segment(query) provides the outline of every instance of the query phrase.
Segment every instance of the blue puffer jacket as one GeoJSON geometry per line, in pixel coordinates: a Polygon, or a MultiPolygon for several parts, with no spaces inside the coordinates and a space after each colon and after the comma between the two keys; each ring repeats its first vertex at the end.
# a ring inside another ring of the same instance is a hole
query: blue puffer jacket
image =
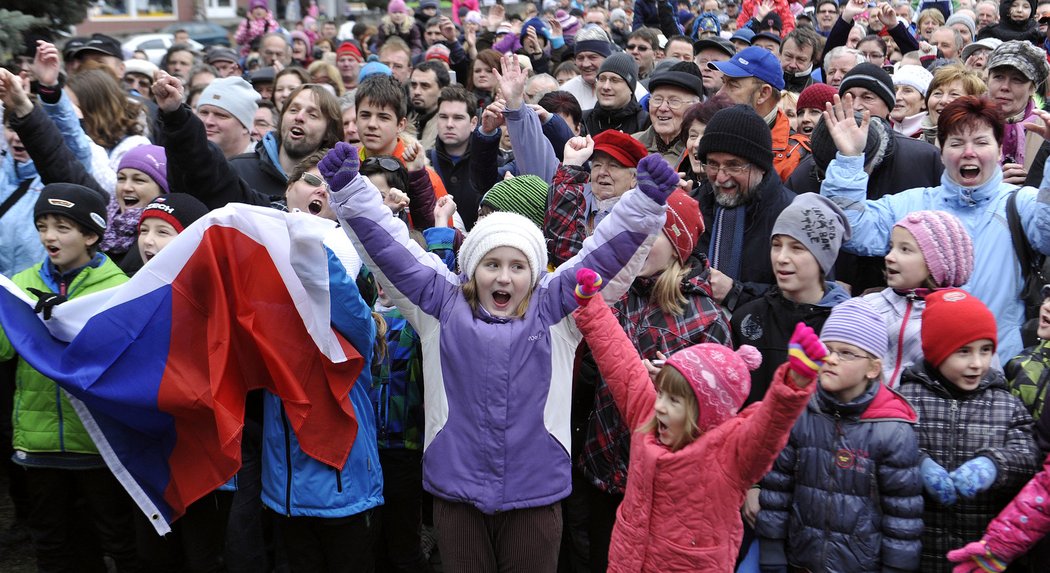
{"type": "Polygon", "coordinates": [[[284,515],[335,518],[354,515],[382,504],[382,474],[379,462],[374,411],[368,395],[371,384],[371,362],[376,330],[370,309],[358,292],[354,279],[356,272],[349,273],[330,251],[329,273],[332,323],[365,359],[363,370],[348,394],[359,427],[347,461],[339,470],[314,459],[302,451],[278,397],[267,392],[264,403],[263,480],[262,502],[269,508],[284,515]]]}
{"type": "MultiPolygon", "coordinates": [[[[974,248],[974,269],[970,279],[962,288],[980,298],[996,317],[998,326],[998,356],[1004,364],[1022,350],[1020,327],[1024,319],[1024,305],[1019,296],[1023,285],[1021,269],[1014,252],[1006,216],[1006,205],[1010,193],[1019,187],[1003,182],[999,167],[985,185],[975,188],[964,188],[950,179],[948,170],[941,176],[941,186],[910,189],[875,200],[867,200],[868,175],[863,171],[863,156],[844,156],[839,153],[829,166],[820,193],[832,199],[845,210],[853,231],[852,238],[842,245],[843,250],[863,256],[884,256],[888,249],[890,232],[897,221],[910,212],[927,209],[946,211],[959,218],[971,236],[974,248]]],[[[1050,254],[1050,170],[1045,170],[1039,191],[1031,187],[1020,188],[1016,203],[1024,231],[1033,248],[1044,254],[1050,254]]]]}
{"type": "Polygon", "coordinates": [[[916,569],[920,561],[923,503],[920,458],[915,430],[916,413],[903,397],[877,382],[860,397],[845,405],[820,388],[793,428],[789,442],[762,483],[756,532],[760,540],[760,560],[763,565],[794,565],[814,572],[874,572],[916,569]]]}

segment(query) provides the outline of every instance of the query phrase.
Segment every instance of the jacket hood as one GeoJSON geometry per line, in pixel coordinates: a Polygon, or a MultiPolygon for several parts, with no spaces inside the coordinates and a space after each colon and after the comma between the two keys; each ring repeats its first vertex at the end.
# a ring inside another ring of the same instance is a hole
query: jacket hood
{"type": "Polygon", "coordinates": [[[817,392],[811,406],[826,412],[837,413],[848,418],[858,419],[864,421],[898,420],[910,423],[916,423],[918,419],[917,413],[905,398],[880,382],[875,382],[870,384],[865,393],[848,403],[843,403],[818,385],[817,392]]]}
{"type": "Polygon", "coordinates": [[[994,172],[987,182],[977,188],[965,188],[950,178],[948,169],[945,169],[941,176],[941,184],[943,188],[943,193],[949,202],[954,202],[956,207],[963,208],[984,207],[999,194],[1002,183],[1002,170],[997,163],[994,172]]]}
{"type": "Polygon", "coordinates": [[[1028,4],[1030,9],[1029,18],[1022,22],[1016,22],[1010,18],[1010,8],[1013,4],[1013,0],[1002,0],[999,5],[1000,25],[1019,30],[1023,30],[1036,25],[1035,21],[1033,17],[1035,13],[1035,6],[1033,0],[1025,0],[1028,4]]]}
{"type": "Polygon", "coordinates": [[[849,299],[850,295],[837,282],[825,281],[825,295],[818,304],[819,306],[832,307],[849,299]]]}

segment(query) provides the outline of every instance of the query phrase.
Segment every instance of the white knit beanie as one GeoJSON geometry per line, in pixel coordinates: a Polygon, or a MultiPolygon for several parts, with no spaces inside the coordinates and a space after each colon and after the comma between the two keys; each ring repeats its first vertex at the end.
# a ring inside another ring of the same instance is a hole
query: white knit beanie
{"type": "Polygon", "coordinates": [[[517,249],[525,255],[530,265],[533,286],[537,283],[540,272],[546,269],[548,263],[545,240],[541,231],[532,221],[521,215],[510,212],[495,212],[478,220],[460,247],[458,258],[461,268],[468,277],[473,277],[476,269],[483,257],[492,249],[505,246],[517,249]]]}
{"type": "Polygon", "coordinates": [[[240,77],[228,77],[213,80],[202,93],[197,103],[197,109],[204,105],[211,105],[225,110],[238,120],[249,132],[253,126],[255,114],[258,108],[259,93],[255,91],[249,83],[240,77]]]}
{"type": "Polygon", "coordinates": [[[917,90],[924,97],[933,78],[933,75],[923,67],[919,65],[903,65],[898,68],[893,76],[893,83],[895,87],[901,85],[909,86],[917,90]]]}

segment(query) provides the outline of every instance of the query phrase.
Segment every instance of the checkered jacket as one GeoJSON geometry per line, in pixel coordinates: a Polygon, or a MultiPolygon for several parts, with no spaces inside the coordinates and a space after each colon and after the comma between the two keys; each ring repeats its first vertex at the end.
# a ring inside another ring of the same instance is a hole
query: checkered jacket
{"type": "Polygon", "coordinates": [[[996,481],[990,489],[971,499],[960,498],[954,505],[944,507],[927,495],[925,500],[923,544],[920,570],[924,572],[950,572],[951,566],[946,559],[946,552],[980,538],[989,522],[1001,511],[1036,472],[1040,461],[1032,434],[1032,419],[1022,402],[1007,390],[1004,377],[998,371],[990,370],[977,390],[966,394],[949,391],[939,376],[933,378],[922,364],[908,368],[902,377],[900,392],[913,405],[919,417],[918,432],[920,450],[950,472],[977,456],[985,456],[994,461],[997,471],[996,481]]]}
{"type": "Polygon", "coordinates": [[[1044,409],[1050,380],[1050,341],[1043,341],[1036,345],[1026,349],[1009,361],[1004,369],[1006,374],[1007,382],[1010,392],[1022,400],[1034,419],[1039,419],[1044,409]]]}
{"type": "Polygon", "coordinates": [[[560,165],[557,170],[552,181],[544,224],[544,232],[551,264],[557,266],[570,259],[582,249],[582,243],[589,233],[587,206],[584,187],[589,181],[589,173],[580,167],[560,165]]]}

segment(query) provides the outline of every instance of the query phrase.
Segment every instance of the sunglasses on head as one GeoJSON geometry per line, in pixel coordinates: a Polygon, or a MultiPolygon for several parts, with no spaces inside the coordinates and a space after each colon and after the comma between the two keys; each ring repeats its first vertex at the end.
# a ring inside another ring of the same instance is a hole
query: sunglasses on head
{"type": "Polygon", "coordinates": [[[370,157],[365,159],[363,166],[371,167],[377,165],[382,169],[389,172],[396,172],[402,169],[402,164],[396,159],[389,157],[370,157]]]}

